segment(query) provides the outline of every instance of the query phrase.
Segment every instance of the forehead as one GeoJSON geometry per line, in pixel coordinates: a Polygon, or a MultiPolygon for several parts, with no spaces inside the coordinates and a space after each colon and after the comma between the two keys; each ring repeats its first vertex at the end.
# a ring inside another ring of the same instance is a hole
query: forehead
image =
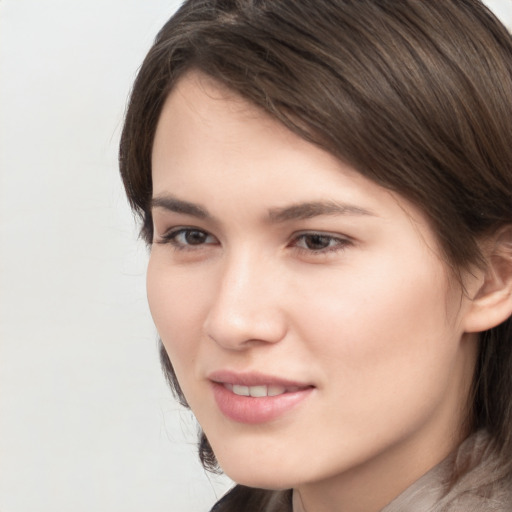
{"type": "Polygon", "coordinates": [[[171,145],[176,151],[180,148],[187,149],[191,143],[200,142],[205,152],[211,148],[210,144],[229,144],[233,146],[241,141],[239,135],[243,129],[244,136],[252,135],[251,141],[269,130],[283,137],[289,131],[262,110],[249,102],[216,80],[193,69],[180,78],[172,89],[165,102],[157,127],[153,149],[152,159],[156,160],[156,154],[161,147],[171,145]],[[190,134],[196,134],[195,139],[188,140],[190,134]]]}
{"type": "Polygon", "coordinates": [[[171,180],[176,184],[182,177],[188,183],[196,183],[195,176],[201,174],[203,179],[214,177],[218,179],[241,178],[256,180],[263,171],[268,171],[272,176],[274,182],[281,177],[297,183],[297,172],[301,170],[301,181],[305,180],[308,174],[313,179],[319,168],[331,170],[336,175],[343,171],[356,177],[360,174],[340,162],[338,158],[298,136],[268,114],[213,79],[198,72],[189,72],[178,81],[166,100],[157,127],[152,154],[153,181],[156,188],[163,182],[171,180]]]}

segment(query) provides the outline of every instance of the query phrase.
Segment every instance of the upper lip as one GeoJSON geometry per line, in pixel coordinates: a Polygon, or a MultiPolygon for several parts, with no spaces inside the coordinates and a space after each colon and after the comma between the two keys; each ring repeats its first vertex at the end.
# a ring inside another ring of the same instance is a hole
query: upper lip
{"type": "Polygon", "coordinates": [[[311,384],[287,379],[281,377],[255,372],[241,372],[241,373],[229,370],[219,370],[208,373],[207,377],[210,381],[223,384],[241,385],[250,387],[253,386],[261,386],[265,385],[270,386],[295,387],[302,388],[311,387],[311,384]]]}

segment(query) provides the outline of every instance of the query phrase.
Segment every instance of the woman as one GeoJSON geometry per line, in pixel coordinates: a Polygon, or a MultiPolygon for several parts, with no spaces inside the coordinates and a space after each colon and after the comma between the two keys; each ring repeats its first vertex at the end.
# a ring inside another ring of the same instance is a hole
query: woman
{"type": "Polygon", "coordinates": [[[162,361],[176,396],[193,410],[203,430],[199,452],[204,465],[212,470],[219,465],[238,485],[214,507],[214,511],[477,511],[512,510],[512,38],[478,0],[419,1],[351,0],[310,1],[188,0],[162,29],[137,76],[127,113],[120,150],[121,171],[131,205],[143,220],[142,234],[152,249],[147,276],[150,308],[162,341],[162,361]]]}

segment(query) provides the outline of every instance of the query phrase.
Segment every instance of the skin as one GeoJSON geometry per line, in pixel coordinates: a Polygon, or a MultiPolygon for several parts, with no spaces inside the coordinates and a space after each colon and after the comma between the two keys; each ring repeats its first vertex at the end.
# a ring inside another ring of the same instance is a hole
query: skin
{"type": "MultiPolygon", "coordinates": [[[[148,297],[152,315],[186,398],[206,434],[224,471],[235,481],[250,486],[277,489],[294,488],[294,511],[378,511],[445,456],[467,435],[462,428],[476,354],[476,335],[464,332],[472,305],[442,260],[436,239],[424,214],[406,200],[373,183],[336,158],[299,137],[239,97],[199,73],[191,72],[181,79],[169,95],[159,121],[152,154],[155,234],[147,276],[148,297]],[[306,399],[283,415],[265,424],[249,425],[231,420],[221,413],[214,399],[208,374],[218,370],[262,372],[315,386],[306,399]],[[276,214],[289,207],[312,202],[345,205],[345,210],[313,215],[307,218],[276,214]],[[207,216],[167,208],[170,197],[199,206],[207,216]]],[[[470,297],[477,283],[465,282],[470,297]]]]}

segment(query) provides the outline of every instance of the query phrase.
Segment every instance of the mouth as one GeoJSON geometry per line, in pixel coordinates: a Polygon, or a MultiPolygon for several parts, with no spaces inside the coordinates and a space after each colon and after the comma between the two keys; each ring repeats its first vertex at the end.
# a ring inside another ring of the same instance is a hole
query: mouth
{"type": "Polygon", "coordinates": [[[270,422],[286,415],[303,403],[312,393],[315,388],[313,385],[290,381],[275,377],[252,373],[241,374],[223,371],[214,373],[209,376],[213,391],[213,395],[218,408],[225,417],[237,423],[252,424],[260,424],[270,422]]]}
{"type": "Polygon", "coordinates": [[[291,386],[287,387],[278,385],[262,385],[248,386],[237,384],[222,383],[222,385],[227,389],[235,394],[234,395],[258,398],[263,397],[272,397],[282,395],[286,393],[293,393],[298,391],[301,389],[306,389],[307,387],[302,388],[298,386],[291,386]]]}

